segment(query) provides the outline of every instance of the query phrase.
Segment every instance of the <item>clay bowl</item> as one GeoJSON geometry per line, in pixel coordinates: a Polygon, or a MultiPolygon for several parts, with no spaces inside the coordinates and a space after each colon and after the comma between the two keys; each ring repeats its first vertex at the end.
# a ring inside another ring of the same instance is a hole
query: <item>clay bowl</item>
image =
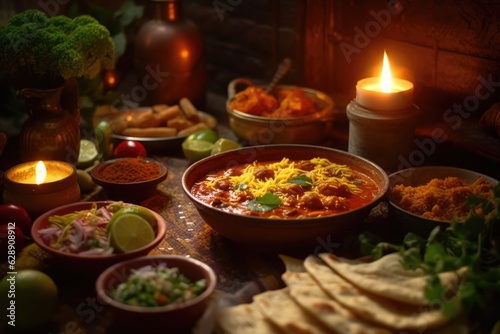
{"type": "Polygon", "coordinates": [[[405,169],[389,175],[389,189],[387,193],[387,197],[389,205],[389,222],[392,231],[400,235],[410,232],[414,233],[426,238],[433,229],[438,226],[445,228],[449,226],[451,222],[450,220],[439,220],[429,219],[410,212],[402,208],[395,203],[393,199],[392,190],[396,184],[400,184],[414,187],[427,184],[430,181],[435,178],[443,179],[447,177],[457,177],[464,180],[469,184],[475,181],[478,177],[482,177],[487,181],[493,185],[498,184],[498,180],[483,174],[470,170],[460,168],[444,166],[425,166],[405,169]]]}
{"type": "MultiPolygon", "coordinates": [[[[229,84],[228,91],[228,99],[226,103],[226,108],[228,115],[230,128],[241,142],[253,145],[280,144],[318,144],[325,140],[332,126],[335,117],[333,100],[325,93],[306,87],[300,87],[305,93],[309,97],[315,101],[317,111],[311,114],[299,117],[287,118],[271,118],[253,115],[230,108],[230,102],[238,91],[238,87],[247,86],[252,83],[244,79],[235,79],[229,84]]],[[[293,86],[279,85],[277,88],[282,89],[289,89],[296,88],[293,86]]]]}
{"type": "Polygon", "coordinates": [[[166,232],[166,222],[160,215],[151,210],[158,222],[155,239],[149,244],[136,250],[124,253],[116,253],[105,255],[82,255],[74,253],[63,252],[49,246],[41,237],[39,230],[49,227],[48,217],[55,215],[63,215],[77,211],[90,209],[92,203],[96,203],[98,208],[113,203],[109,201],[98,201],[100,202],[78,202],[58,207],[43,214],[35,220],[32,226],[31,233],[34,242],[41,248],[53,256],[56,261],[69,270],[91,275],[96,275],[108,267],[119,262],[146,255],[162,241],[166,232]]]}
{"type": "Polygon", "coordinates": [[[163,330],[174,333],[182,333],[187,332],[195,325],[197,320],[202,316],[206,309],[216,288],[217,280],[215,273],[209,266],[204,263],[194,259],[181,256],[169,255],[158,255],[141,257],[113,265],[100,274],[95,284],[96,290],[100,301],[104,302],[111,311],[114,319],[112,326],[117,328],[118,332],[146,332],[163,330]],[[206,287],[202,294],[191,300],[179,304],[154,307],[131,306],[114,300],[109,294],[121,283],[127,281],[131,271],[148,265],[157,266],[161,263],[170,268],[177,267],[182,274],[192,281],[196,281],[202,279],[206,279],[206,287]]]}
{"type": "Polygon", "coordinates": [[[93,168],[91,172],[91,176],[94,182],[102,187],[107,196],[108,199],[126,201],[136,203],[152,195],[156,191],[157,185],[166,179],[168,172],[167,167],[162,163],[153,159],[147,158],[119,158],[106,161],[93,168]],[[155,177],[142,181],[137,181],[131,180],[128,182],[119,182],[108,180],[102,176],[103,169],[104,170],[112,165],[126,159],[141,159],[148,163],[157,165],[159,169],[159,173],[155,177]]]}
{"type": "Polygon", "coordinates": [[[305,145],[265,145],[261,146],[247,147],[221,153],[201,160],[191,165],[183,175],[182,182],[183,190],[195,206],[203,220],[214,230],[221,235],[247,248],[263,252],[308,249],[312,252],[319,246],[327,240],[332,240],[342,236],[345,231],[356,228],[370,212],[373,207],[383,198],[388,188],[388,178],[386,173],[377,165],[367,160],[342,151],[324,147],[305,145]],[[241,214],[229,213],[202,202],[191,193],[192,186],[206,175],[216,170],[254,161],[272,161],[281,160],[284,156],[292,160],[309,159],[319,157],[328,159],[333,162],[346,165],[366,175],[376,182],[379,189],[370,203],[356,209],[334,215],[319,217],[295,219],[273,218],[266,218],[241,214]]]}

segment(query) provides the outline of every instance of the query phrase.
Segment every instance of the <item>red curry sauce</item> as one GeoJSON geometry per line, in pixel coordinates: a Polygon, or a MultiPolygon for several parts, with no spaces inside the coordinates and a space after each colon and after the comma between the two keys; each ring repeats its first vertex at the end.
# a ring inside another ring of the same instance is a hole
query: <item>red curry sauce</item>
{"type": "Polygon", "coordinates": [[[379,191],[377,184],[366,175],[345,165],[335,164],[324,158],[316,158],[309,160],[290,160],[286,158],[280,161],[255,162],[215,171],[195,183],[191,191],[194,197],[207,204],[227,212],[248,215],[286,219],[293,219],[324,216],[337,214],[358,208],[370,203],[379,191]],[[255,209],[255,202],[265,201],[269,197],[280,202],[277,206],[265,212],[255,209]]]}

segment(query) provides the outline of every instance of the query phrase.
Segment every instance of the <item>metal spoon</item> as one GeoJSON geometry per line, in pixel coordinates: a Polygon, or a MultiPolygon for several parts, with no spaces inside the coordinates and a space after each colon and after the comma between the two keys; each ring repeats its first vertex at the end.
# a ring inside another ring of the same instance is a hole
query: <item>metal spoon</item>
{"type": "Polygon", "coordinates": [[[291,67],[292,63],[291,59],[287,58],[285,58],[279,65],[271,81],[265,88],[265,92],[268,93],[270,92],[283,77],[289,70],[291,67]]]}

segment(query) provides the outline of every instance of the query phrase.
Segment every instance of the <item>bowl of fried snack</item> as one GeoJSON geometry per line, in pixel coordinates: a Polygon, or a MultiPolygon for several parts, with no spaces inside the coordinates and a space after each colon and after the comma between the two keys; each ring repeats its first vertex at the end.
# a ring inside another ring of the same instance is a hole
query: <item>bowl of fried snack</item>
{"type": "Polygon", "coordinates": [[[425,237],[437,226],[448,227],[451,222],[462,222],[470,212],[469,200],[474,197],[481,198],[490,198],[492,187],[498,184],[498,180],[475,171],[455,167],[443,166],[423,166],[401,170],[389,175],[389,188],[387,195],[389,206],[389,223],[398,231],[402,233],[412,232],[425,237]]]}
{"type": "Polygon", "coordinates": [[[143,144],[149,152],[163,152],[166,150],[180,150],[182,141],[190,134],[197,131],[207,129],[215,129],[217,122],[214,117],[204,112],[199,110],[187,98],[183,98],[176,104],[170,105],[162,104],[119,111],[115,109],[106,116],[105,120],[111,124],[112,132],[111,138],[115,144],[127,140],[137,141],[143,144]]]}
{"type": "Polygon", "coordinates": [[[230,82],[228,88],[228,99],[226,105],[230,128],[241,141],[250,145],[283,144],[319,144],[326,139],[334,120],[333,100],[325,93],[310,88],[285,85],[278,85],[268,92],[261,86],[255,85],[247,79],[239,78],[230,82]]]}

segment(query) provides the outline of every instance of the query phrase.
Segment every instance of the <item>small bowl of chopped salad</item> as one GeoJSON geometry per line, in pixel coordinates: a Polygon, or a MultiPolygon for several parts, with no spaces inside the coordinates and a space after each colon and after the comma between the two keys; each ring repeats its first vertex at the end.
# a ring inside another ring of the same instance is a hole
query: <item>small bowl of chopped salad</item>
{"type": "Polygon", "coordinates": [[[144,332],[163,328],[167,332],[175,332],[191,329],[206,310],[216,287],[217,279],[213,270],[206,264],[198,260],[182,256],[170,255],[159,255],[155,256],[144,256],[116,264],[103,271],[97,279],[95,285],[98,298],[107,305],[113,314],[112,327],[122,328],[144,332]]]}
{"type": "Polygon", "coordinates": [[[166,232],[166,221],[157,213],[144,207],[129,203],[106,201],[98,201],[96,202],[78,202],[66,205],[50,210],[36,219],[32,226],[31,234],[35,243],[68,268],[81,272],[93,275],[99,274],[103,270],[116,263],[142,256],[147,254],[163,240],[166,232]]]}

